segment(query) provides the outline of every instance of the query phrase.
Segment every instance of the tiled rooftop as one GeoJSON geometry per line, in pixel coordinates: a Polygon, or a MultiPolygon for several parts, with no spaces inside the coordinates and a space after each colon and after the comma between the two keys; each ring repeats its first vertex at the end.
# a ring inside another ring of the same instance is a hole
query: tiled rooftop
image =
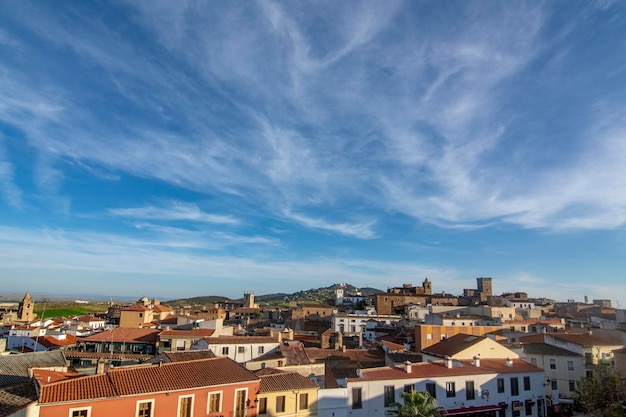
{"type": "Polygon", "coordinates": [[[231,344],[270,343],[278,343],[278,340],[276,338],[269,336],[220,336],[216,337],[206,338],[204,339],[210,344],[231,344]]]}
{"type": "Polygon", "coordinates": [[[467,334],[459,333],[422,350],[425,353],[440,356],[453,356],[474,345],[488,339],[484,336],[476,336],[467,334]]]}
{"type": "Polygon", "coordinates": [[[300,389],[313,389],[318,388],[317,384],[308,378],[297,373],[290,372],[288,373],[277,373],[266,375],[261,375],[261,385],[260,392],[262,393],[282,391],[288,391],[300,389]]]}
{"type": "Polygon", "coordinates": [[[564,349],[551,345],[543,343],[526,343],[521,346],[525,354],[535,354],[555,356],[580,356],[580,354],[564,349]]]}
{"type": "Polygon", "coordinates": [[[127,328],[118,327],[112,330],[95,334],[81,339],[82,341],[93,342],[132,342],[155,343],[157,340],[157,335],[162,331],[157,329],[127,328]]]}
{"type": "Polygon", "coordinates": [[[235,383],[259,381],[258,377],[235,362],[227,358],[212,358],[202,360],[166,363],[159,365],[141,366],[111,369],[108,373],[82,377],[43,385],[40,389],[40,403],[64,402],[118,396],[122,396],[181,390],[235,383]]]}
{"type": "Polygon", "coordinates": [[[153,363],[159,363],[160,359],[164,362],[177,362],[213,358],[217,356],[210,350],[191,350],[189,351],[180,351],[164,352],[154,357],[150,362],[153,363]]]}
{"type": "Polygon", "coordinates": [[[481,359],[480,367],[473,366],[471,360],[454,360],[456,366],[447,369],[443,361],[439,361],[431,363],[425,363],[411,364],[411,373],[406,373],[403,367],[386,367],[367,369],[362,370],[363,378],[348,379],[361,381],[374,380],[391,380],[417,378],[450,377],[465,375],[474,375],[504,373],[518,373],[543,372],[543,370],[532,365],[520,359],[512,359],[513,366],[506,366],[506,359],[481,359]]]}

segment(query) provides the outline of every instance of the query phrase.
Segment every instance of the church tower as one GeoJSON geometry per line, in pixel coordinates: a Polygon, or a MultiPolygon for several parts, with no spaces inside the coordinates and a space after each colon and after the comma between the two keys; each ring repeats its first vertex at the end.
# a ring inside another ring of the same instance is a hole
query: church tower
{"type": "Polygon", "coordinates": [[[19,304],[18,315],[18,320],[27,322],[31,321],[35,319],[34,308],[34,302],[29,292],[27,292],[22,300],[19,304]]]}
{"type": "Polygon", "coordinates": [[[423,290],[424,294],[428,295],[432,295],[432,285],[431,281],[427,278],[423,281],[423,290]]]}
{"type": "Polygon", "coordinates": [[[255,303],[255,297],[254,293],[250,292],[251,293],[244,293],[243,306],[245,308],[256,308],[257,306],[255,303]]]}

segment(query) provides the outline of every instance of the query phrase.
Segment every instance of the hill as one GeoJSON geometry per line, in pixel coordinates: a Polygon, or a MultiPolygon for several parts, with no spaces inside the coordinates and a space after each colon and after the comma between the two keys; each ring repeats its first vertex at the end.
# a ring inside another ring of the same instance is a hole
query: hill
{"type": "MultiPolygon", "coordinates": [[[[260,304],[281,306],[288,305],[290,301],[313,303],[325,303],[335,299],[334,291],[338,284],[334,284],[327,287],[322,287],[315,289],[303,290],[293,293],[276,293],[260,295],[255,295],[255,301],[260,304]]],[[[187,305],[208,305],[213,304],[217,301],[227,299],[229,297],[215,296],[203,296],[169,301],[163,303],[174,306],[187,305]]],[[[348,294],[359,289],[364,296],[369,296],[383,291],[378,289],[369,287],[363,288],[358,288],[348,284],[344,284],[344,293],[348,294]]],[[[241,300],[242,298],[236,299],[241,300]]]]}

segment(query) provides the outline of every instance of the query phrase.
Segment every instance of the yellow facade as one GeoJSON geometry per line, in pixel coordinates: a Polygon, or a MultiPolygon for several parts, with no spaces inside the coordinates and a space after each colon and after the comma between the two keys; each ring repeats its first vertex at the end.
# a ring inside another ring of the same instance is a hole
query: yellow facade
{"type": "Polygon", "coordinates": [[[258,409],[257,412],[259,417],[313,417],[317,416],[317,411],[318,389],[296,389],[283,391],[269,392],[263,392],[258,395],[259,401],[257,405],[258,409]]]}

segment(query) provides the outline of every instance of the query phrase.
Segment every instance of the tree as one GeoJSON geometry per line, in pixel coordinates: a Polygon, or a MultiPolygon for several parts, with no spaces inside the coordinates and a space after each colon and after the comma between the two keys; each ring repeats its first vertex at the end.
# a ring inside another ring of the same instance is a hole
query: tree
{"type": "Polygon", "coordinates": [[[575,399],[581,406],[584,412],[595,417],[626,417],[626,413],[623,406],[626,400],[626,392],[624,384],[619,374],[610,366],[599,365],[594,367],[592,374],[578,381],[578,385],[575,395],[575,399]]]}
{"type": "Polygon", "coordinates": [[[412,390],[409,392],[404,392],[401,394],[404,404],[397,403],[393,403],[392,406],[395,410],[396,415],[399,417],[440,417],[440,413],[438,407],[436,399],[430,395],[427,391],[419,392],[412,390]]]}

